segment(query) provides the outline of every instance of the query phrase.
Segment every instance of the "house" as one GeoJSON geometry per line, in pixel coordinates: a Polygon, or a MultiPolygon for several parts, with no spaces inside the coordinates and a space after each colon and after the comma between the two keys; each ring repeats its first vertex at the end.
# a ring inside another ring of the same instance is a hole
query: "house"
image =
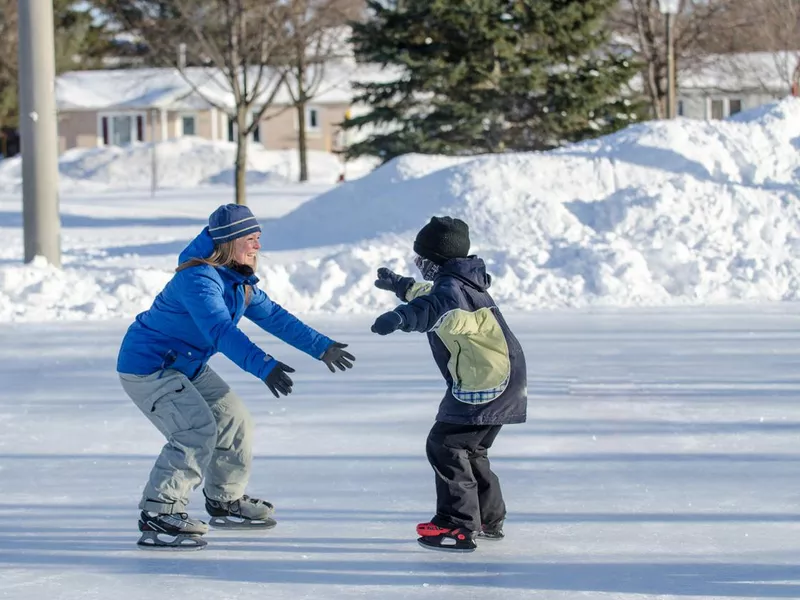
{"type": "Polygon", "coordinates": [[[680,71],[678,79],[678,115],[698,119],[724,119],[743,110],[753,108],[796,92],[800,71],[800,51],[723,54],[707,56],[699,67],[680,71]]]}
{"type": "MultiPolygon", "coordinates": [[[[217,70],[203,67],[190,67],[182,74],[175,69],[143,68],[67,72],[56,78],[56,98],[58,113],[59,153],[75,148],[88,148],[164,140],[186,136],[197,136],[210,140],[235,141],[238,135],[234,114],[233,96],[228,84],[217,70]]],[[[308,149],[330,151],[340,149],[343,137],[339,127],[350,107],[352,97],[351,84],[355,68],[351,62],[344,61],[326,67],[319,93],[306,105],[305,116],[308,149]]],[[[253,134],[251,140],[269,149],[297,148],[298,143],[298,117],[286,85],[282,85],[253,134]]],[[[255,69],[249,75],[251,84],[259,74],[255,69]]],[[[275,73],[265,69],[264,77],[274,77],[275,73]]]]}

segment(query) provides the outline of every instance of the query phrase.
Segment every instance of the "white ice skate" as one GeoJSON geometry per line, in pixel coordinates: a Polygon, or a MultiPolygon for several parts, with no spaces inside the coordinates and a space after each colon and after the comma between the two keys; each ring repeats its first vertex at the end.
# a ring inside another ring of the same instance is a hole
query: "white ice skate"
{"type": "Polygon", "coordinates": [[[229,502],[214,500],[206,497],[206,509],[211,518],[208,524],[216,528],[262,530],[270,529],[276,526],[277,522],[270,517],[274,511],[273,504],[262,500],[244,495],[237,500],[229,502]]]}
{"type": "Polygon", "coordinates": [[[139,529],[142,534],[137,544],[140,548],[151,550],[171,550],[176,551],[199,550],[205,547],[208,543],[201,537],[208,532],[208,525],[202,521],[191,518],[185,513],[164,514],[142,511],[138,523],[139,529]]]}

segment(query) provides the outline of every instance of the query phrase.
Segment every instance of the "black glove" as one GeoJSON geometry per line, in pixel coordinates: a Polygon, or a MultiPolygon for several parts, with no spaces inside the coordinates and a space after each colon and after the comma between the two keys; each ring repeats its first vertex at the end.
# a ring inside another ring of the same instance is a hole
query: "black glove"
{"type": "Polygon", "coordinates": [[[287,365],[278,361],[276,365],[265,378],[265,384],[277,399],[282,394],[287,396],[292,392],[293,380],[286,374],[295,372],[295,370],[287,365]]]}
{"type": "Polygon", "coordinates": [[[371,331],[380,335],[387,335],[395,331],[401,327],[403,323],[403,318],[397,311],[390,311],[378,316],[371,328],[371,331]]]}
{"type": "Polygon", "coordinates": [[[338,367],[342,372],[353,367],[352,361],[355,361],[355,357],[350,353],[344,350],[348,345],[337,342],[334,342],[323,354],[319,359],[327,365],[331,372],[335,372],[335,367],[338,367]]]}
{"type": "Polygon", "coordinates": [[[377,278],[374,283],[375,287],[385,290],[394,292],[401,300],[405,300],[405,295],[410,287],[416,282],[412,277],[404,277],[395,273],[387,268],[383,267],[378,269],[377,274],[377,278]]]}

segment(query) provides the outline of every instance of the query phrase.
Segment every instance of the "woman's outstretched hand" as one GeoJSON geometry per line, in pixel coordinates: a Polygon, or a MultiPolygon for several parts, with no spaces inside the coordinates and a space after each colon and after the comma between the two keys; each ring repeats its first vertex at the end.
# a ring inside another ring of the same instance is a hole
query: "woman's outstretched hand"
{"type": "Polygon", "coordinates": [[[347,347],[347,344],[343,344],[335,341],[325,352],[322,356],[320,360],[327,365],[331,372],[335,372],[337,368],[342,371],[352,368],[356,357],[343,349],[347,347]]]}

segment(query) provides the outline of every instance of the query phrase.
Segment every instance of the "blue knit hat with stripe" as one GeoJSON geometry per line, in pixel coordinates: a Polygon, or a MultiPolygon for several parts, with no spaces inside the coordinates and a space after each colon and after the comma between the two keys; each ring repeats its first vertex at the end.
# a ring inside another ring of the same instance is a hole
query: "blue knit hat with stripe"
{"type": "Polygon", "coordinates": [[[250,234],[256,232],[261,232],[261,228],[253,214],[247,206],[232,204],[227,204],[216,209],[209,218],[208,231],[215,244],[222,244],[250,234]]]}

